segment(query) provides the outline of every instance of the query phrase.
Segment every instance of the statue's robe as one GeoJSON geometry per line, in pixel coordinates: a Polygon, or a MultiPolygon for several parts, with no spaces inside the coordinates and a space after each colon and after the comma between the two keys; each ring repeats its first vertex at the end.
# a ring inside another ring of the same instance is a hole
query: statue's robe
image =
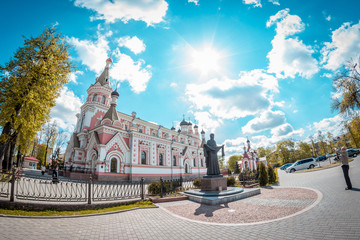
{"type": "MultiPolygon", "coordinates": [[[[217,154],[220,149],[223,149],[224,152],[224,150],[223,146],[217,146],[215,141],[213,140],[208,140],[206,145],[205,143],[204,146],[204,155],[206,159],[207,175],[220,175],[220,171],[217,154]]],[[[224,155],[224,154],[225,153],[221,154],[224,155]]]]}

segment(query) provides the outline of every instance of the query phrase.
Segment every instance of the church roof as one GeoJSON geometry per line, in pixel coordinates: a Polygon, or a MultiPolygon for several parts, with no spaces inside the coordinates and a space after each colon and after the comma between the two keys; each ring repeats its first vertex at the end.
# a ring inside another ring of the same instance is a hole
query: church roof
{"type": "Polygon", "coordinates": [[[107,119],[106,118],[111,120],[112,121],[119,120],[118,114],[116,109],[116,105],[115,104],[111,104],[110,108],[109,109],[104,116],[103,119],[107,119]]]}
{"type": "Polygon", "coordinates": [[[106,66],[104,70],[101,74],[97,79],[96,82],[98,82],[102,85],[101,86],[107,85],[105,84],[110,85],[109,76],[109,68],[107,67],[106,66]]]}

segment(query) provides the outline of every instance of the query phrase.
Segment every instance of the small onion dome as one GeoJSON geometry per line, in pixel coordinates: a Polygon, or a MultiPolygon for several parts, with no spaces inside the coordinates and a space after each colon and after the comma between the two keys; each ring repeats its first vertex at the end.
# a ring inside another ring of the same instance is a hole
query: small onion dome
{"type": "Polygon", "coordinates": [[[180,133],[181,131],[179,128],[178,132],[180,133]]]}
{"type": "Polygon", "coordinates": [[[204,129],[203,131],[202,129],[201,134],[205,134],[204,129]]]}
{"type": "Polygon", "coordinates": [[[190,126],[193,124],[189,121],[188,124],[190,126]]]}
{"type": "Polygon", "coordinates": [[[172,127],[171,130],[175,130],[175,127],[172,127]]]}
{"type": "Polygon", "coordinates": [[[251,142],[249,141],[251,140],[247,139],[247,143],[251,142]]]}
{"type": "Polygon", "coordinates": [[[185,120],[184,118],[180,124],[180,126],[187,125],[189,124],[185,121],[185,120]]]}
{"type": "Polygon", "coordinates": [[[115,96],[119,97],[119,92],[118,94],[117,90],[114,90],[111,94],[111,96],[115,96]]]}
{"type": "Polygon", "coordinates": [[[106,61],[107,64],[108,62],[111,63],[113,62],[111,58],[108,58],[106,61]]]}
{"type": "Polygon", "coordinates": [[[195,124],[194,128],[198,128],[197,124],[196,126],[195,124]]]}

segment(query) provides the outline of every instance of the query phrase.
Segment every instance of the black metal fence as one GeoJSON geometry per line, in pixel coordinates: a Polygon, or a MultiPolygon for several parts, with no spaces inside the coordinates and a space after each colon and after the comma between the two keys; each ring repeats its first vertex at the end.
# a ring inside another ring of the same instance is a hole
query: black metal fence
{"type": "Polygon", "coordinates": [[[0,198],[7,199],[12,202],[16,199],[21,200],[59,202],[86,202],[90,204],[97,201],[112,201],[117,200],[138,198],[145,199],[147,192],[143,177],[140,182],[127,183],[129,182],[106,183],[93,182],[90,176],[90,181],[79,181],[67,179],[62,179],[59,181],[48,176],[18,174],[15,171],[11,173],[2,173],[0,177],[0,198]]]}
{"type": "Polygon", "coordinates": [[[169,180],[163,180],[161,177],[160,179],[160,197],[162,197],[165,195],[174,193],[179,190],[180,191],[182,191],[184,189],[194,188],[193,181],[194,180],[185,180],[185,182],[182,178],[169,180]]]}

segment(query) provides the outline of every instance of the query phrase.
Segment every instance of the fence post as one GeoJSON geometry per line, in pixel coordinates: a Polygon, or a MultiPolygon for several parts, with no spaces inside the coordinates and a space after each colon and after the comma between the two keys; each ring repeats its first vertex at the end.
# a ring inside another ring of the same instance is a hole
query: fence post
{"type": "Polygon", "coordinates": [[[163,179],[164,178],[160,177],[160,198],[163,198],[163,179]]]}
{"type": "Polygon", "coordinates": [[[182,188],[183,184],[183,179],[181,175],[180,177],[180,185],[182,188]]]}
{"type": "Polygon", "coordinates": [[[14,198],[15,182],[15,169],[13,169],[12,172],[11,187],[10,198],[10,202],[14,202],[14,198]]]}
{"type": "Polygon", "coordinates": [[[140,182],[141,188],[141,200],[144,200],[144,178],[142,177],[140,182]]]}
{"type": "Polygon", "coordinates": [[[89,176],[88,187],[88,204],[91,204],[91,199],[92,195],[91,190],[92,177],[91,173],[89,176]]]}

